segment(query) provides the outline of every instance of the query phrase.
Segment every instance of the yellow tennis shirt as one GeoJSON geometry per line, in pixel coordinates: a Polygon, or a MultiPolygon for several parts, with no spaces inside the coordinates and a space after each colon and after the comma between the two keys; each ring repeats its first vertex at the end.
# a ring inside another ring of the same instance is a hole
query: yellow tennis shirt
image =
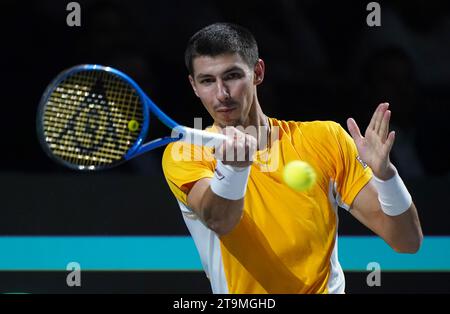
{"type": "Polygon", "coordinates": [[[187,195],[195,182],[202,178],[213,177],[216,162],[210,149],[178,142],[167,145],[162,162],[164,174],[171,190],[177,199],[185,221],[197,247],[203,267],[210,281],[213,293],[343,293],[345,288],[344,276],[337,257],[337,209],[338,205],[348,210],[357,194],[371,179],[371,170],[360,160],[353,140],[339,124],[329,121],[298,122],[278,120],[270,117],[271,134],[276,134],[270,148],[259,152],[251,170],[244,202],[243,216],[240,222],[229,234],[219,237],[199,220],[187,204],[187,195]],[[287,163],[299,159],[308,162],[314,169],[317,175],[317,183],[308,192],[296,192],[282,182],[282,170],[287,163]]]}

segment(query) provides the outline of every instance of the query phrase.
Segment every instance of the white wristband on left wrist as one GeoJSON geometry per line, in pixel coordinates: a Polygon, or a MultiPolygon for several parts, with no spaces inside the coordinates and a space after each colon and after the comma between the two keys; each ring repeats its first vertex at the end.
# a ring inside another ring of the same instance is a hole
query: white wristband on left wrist
{"type": "Polygon", "coordinates": [[[378,198],[382,209],[384,213],[390,216],[396,216],[401,214],[408,210],[412,203],[412,198],[399,174],[397,173],[391,178],[387,180],[382,180],[378,178],[374,175],[372,181],[374,185],[378,192],[378,198]]]}

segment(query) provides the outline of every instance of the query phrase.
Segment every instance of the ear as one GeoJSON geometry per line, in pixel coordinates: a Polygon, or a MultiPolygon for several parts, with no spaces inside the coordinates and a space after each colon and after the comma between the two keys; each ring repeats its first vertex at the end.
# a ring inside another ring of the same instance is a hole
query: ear
{"type": "Polygon", "coordinates": [[[254,68],[254,84],[257,85],[261,84],[263,82],[265,71],[265,64],[263,60],[259,58],[254,68]]]}
{"type": "Polygon", "coordinates": [[[194,79],[190,74],[189,77],[188,77],[192,88],[196,96],[199,97],[196,87],[194,79]]]}

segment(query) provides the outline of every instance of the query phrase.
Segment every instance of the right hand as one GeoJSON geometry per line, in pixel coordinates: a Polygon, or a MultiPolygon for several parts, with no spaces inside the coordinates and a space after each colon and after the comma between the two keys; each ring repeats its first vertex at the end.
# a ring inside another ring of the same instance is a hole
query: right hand
{"type": "Polygon", "coordinates": [[[234,127],[227,127],[222,129],[222,133],[226,135],[228,139],[222,143],[219,147],[215,152],[216,159],[221,160],[223,164],[229,165],[235,167],[247,167],[252,165],[257,146],[257,142],[256,138],[248,134],[246,134],[234,127]]]}

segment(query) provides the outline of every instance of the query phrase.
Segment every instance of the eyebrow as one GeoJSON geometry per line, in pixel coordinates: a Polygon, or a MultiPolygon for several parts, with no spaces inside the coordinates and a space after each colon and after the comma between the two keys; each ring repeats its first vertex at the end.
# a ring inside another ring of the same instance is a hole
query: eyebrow
{"type": "MultiPolygon", "coordinates": [[[[226,73],[232,72],[237,70],[241,72],[244,72],[243,69],[235,65],[228,69],[224,71],[221,75],[228,74],[226,73]]],[[[196,79],[199,80],[203,78],[211,77],[212,75],[209,74],[199,73],[200,74],[196,75],[196,79]]]]}

